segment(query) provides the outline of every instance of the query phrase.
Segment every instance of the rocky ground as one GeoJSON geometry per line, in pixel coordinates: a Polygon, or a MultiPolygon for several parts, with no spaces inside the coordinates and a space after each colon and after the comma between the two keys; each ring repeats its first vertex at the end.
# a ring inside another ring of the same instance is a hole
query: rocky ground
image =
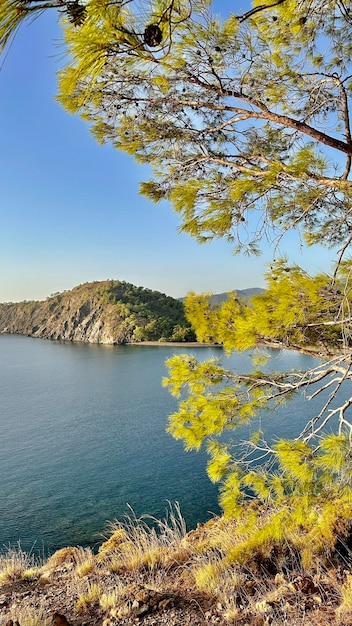
{"type": "Polygon", "coordinates": [[[184,589],[177,589],[175,583],[158,588],[149,581],[143,584],[143,577],[126,576],[122,578],[118,574],[90,577],[90,585],[98,585],[101,590],[101,597],[112,595],[110,601],[115,606],[101,606],[98,597],[78,607],[80,592],[73,588],[71,564],[66,564],[59,567],[47,577],[7,584],[2,586],[0,598],[0,624],[10,626],[15,625],[16,621],[22,626],[26,626],[30,619],[32,624],[52,624],[58,626],[94,626],[118,624],[122,626],[141,624],[146,626],[179,625],[201,626],[220,623],[219,617],[212,601],[203,594],[184,589]],[[116,586],[120,591],[116,597],[116,586]]]}
{"type": "Polygon", "coordinates": [[[263,626],[267,624],[318,625],[324,626],[329,623],[352,624],[352,618],[345,616],[344,620],[337,619],[336,612],[338,598],[332,593],[330,599],[312,580],[298,581],[289,588],[284,596],[281,589],[276,595],[271,591],[271,598],[258,597],[250,610],[240,607],[236,610],[197,590],[188,583],[183,571],[169,573],[168,585],[156,579],[152,584],[149,574],[124,575],[103,573],[89,577],[90,583],[78,585],[72,581],[72,562],[67,562],[52,570],[48,570],[40,576],[10,583],[2,586],[0,598],[0,622],[2,626],[39,626],[43,625],[64,626],[111,626],[115,624],[123,626],[208,626],[215,624],[229,624],[263,626]],[[94,598],[93,592],[88,601],[88,589],[95,585],[101,589],[94,598]],[[85,593],[87,599],[81,599],[85,593]]]}
{"type": "Polygon", "coordinates": [[[205,526],[184,535],[176,527],[159,538],[143,528],[141,532],[131,528],[127,531],[119,527],[101,547],[98,554],[83,548],[65,548],[52,555],[45,563],[37,564],[19,549],[10,551],[0,557],[0,626],[169,626],[204,626],[233,624],[239,626],[325,626],[332,624],[343,626],[352,625],[352,572],[350,556],[323,568],[316,567],[314,573],[298,571],[269,573],[264,567],[255,571],[231,567],[220,575],[215,552],[204,555],[204,539],[208,531],[205,526]]]}

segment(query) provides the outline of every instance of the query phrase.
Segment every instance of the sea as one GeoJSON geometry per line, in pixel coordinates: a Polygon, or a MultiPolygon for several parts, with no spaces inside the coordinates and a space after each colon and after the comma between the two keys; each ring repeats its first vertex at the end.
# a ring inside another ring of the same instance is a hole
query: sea
{"type": "MultiPolygon", "coordinates": [[[[176,501],[189,529],[219,513],[217,486],[212,484],[206,474],[206,451],[185,452],[182,443],[173,439],[166,431],[168,416],[177,410],[177,402],[162,385],[162,379],[167,373],[165,361],[175,354],[193,354],[199,361],[215,357],[228,368],[242,372],[251,370],[250,353],[234,354],[227,358],[221,348],[206,347],[125,345],[117,346],[53,341],[3,333],[0,337],[0,552],[19,545],[24,550],[45,556],[62,547],[70,545],[91,546],[94,550],[109,534],[110,524],[115,520],[146,515],[164,519],[176,501]]],[[[293,400],[260,418],[269,437],[296,437],[300,428],[315,411],[303,396],[296,396],[293,400]]],[[[312,357],[297,352],[268,350],[270,368],[276,370],[306,369],[317,363],[312,357]]],[[[250,434],[242,431],[240,437],[250,434]]]]}

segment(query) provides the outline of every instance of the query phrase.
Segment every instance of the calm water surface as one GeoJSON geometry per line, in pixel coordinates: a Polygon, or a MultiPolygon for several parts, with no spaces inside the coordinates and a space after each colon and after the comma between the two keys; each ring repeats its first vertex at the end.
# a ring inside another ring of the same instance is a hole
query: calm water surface
{"type": "MultiPolygon", "coordinates": [[[[184,453],[182,445],[165,432],[168,415],[176,410],[178,404],[161,385],[161,378],[166,375],[165,360],[174,354],[188,352],[203,360],[215,355],[225,361],[222,349],[136,346],[104,346],[55,342],[13,335],[0,335],[0,547],[21,541],[22,548],[49,552],[65,545],[95,545],[101,542],[109,521],[123,518],[130,504],[138,516],[146,513],[164,518],[168,501],[178,501],[189,528],[219,512],[216,487],[211,484],[205,473],[206,457],[204,453],[184,453]]],[[[271,415],[268,427],[272,435],[296,435],[298,424],[306,421],[307,407],[303,399],[298,399],[271,415]]],[[[271,366],[275,369],[307,368],[314,360],[297,352],[276,353],[271,366]]],[[[225,365],[242,370],[251,370],[249,356],[233,355],[225,365]]]]}

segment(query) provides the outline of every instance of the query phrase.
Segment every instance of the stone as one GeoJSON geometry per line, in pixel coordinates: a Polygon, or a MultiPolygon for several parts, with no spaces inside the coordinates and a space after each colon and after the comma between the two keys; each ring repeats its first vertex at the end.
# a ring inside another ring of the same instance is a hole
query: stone
{"type": "Polygon", "coordinates": [[[59,613],[55,612],[53,615],[53,617],[52,622],[53,626],[68,626],[68,622],[67,618],[63,615],[59,613]]]}

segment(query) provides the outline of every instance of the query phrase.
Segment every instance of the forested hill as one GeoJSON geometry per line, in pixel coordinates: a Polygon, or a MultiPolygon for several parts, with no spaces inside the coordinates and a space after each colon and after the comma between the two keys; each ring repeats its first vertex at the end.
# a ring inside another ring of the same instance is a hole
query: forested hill
{"type": "Polygon", "coordinates": [[[195,341],[195,335],[190,325],[185,318],[182,302],[158,292],[117,280],[109,280],[100,282],[85,283],[65,292],[53,294],[44,301],[27,301],[16,303],[0,303],[0,332],[23,334],[35,337],[95,343],[118,344],[138,341],[195,341]]]}

